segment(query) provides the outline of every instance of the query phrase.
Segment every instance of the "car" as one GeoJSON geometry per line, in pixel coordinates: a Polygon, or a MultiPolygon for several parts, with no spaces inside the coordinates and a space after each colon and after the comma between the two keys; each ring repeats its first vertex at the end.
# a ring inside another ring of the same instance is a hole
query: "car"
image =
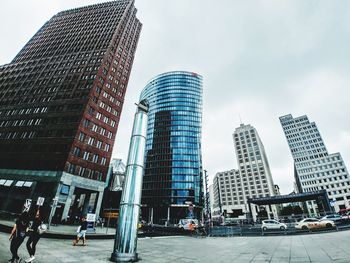
{"type": "Polygon", "coordinates": [[[342,222],[344,222],[345,223],[350,221],[350,211],[346,212],[340,215],[342,222]]]}
{"type": "Polygon", "coordinates": [[[191,230],[192,227],[194,228],[198,228],[199,224],[197,219],[180,219],[178,225],[178,227],[183,229],[186,230],[191,230]],[[192,226],[191,225],[192,223],[192,226]]]}
{"type": "Polygon", "coordinates": [[[342,219],[342,217],[338,214],[329,214],[331,215],[327,215],[321,218],[322,221],[326,220],[330,220],[335,222],[337,221],[341,221],[342,219]]]}
{"type": "Polygon", "coordinates": [[[265,231],[269,229],[274,229],[274,230],[278,229],[281,230],[285,230],[287,229],[287,225],[276,220],[264,220],[262,221],[262,225],[261,227],[263,231],[265,231]]]}
{"type": "Polygon", "coordinates": [[[335,225],[334,221],[325,219],[326,220],[320,220],[316,218],[305,218],[296,224],[295,227],[297,229],[305,230],[309,230],[325,228],[331,228],[335,227],[335,225]]]}

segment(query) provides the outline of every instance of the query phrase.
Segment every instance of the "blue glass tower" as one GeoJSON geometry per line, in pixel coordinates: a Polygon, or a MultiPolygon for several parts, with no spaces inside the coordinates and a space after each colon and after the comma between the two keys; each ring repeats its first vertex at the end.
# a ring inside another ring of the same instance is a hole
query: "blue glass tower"
{"type": "Polygon", "coordinates": [[[147,133],[145,169],[143,180],[142,207],[143,219],[157,223],[166,221],[176,223],[178,219],[189,217],[199,218],[203,203],[201,143],[202,97],[202,77],[196,73],[180,71],[174,71],[161,74],[152,79],[146,86],[141,94],[140,100],[147,99],[149,103],[149,119],[147,133]]]}

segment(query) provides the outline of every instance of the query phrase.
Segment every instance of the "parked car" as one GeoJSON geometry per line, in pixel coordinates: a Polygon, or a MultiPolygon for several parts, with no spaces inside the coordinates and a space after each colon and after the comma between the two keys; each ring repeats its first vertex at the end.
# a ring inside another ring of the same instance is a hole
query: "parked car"
{"type": "Polygon", "coordinates": [[[262,225],[261,227],[263,231],[265,231],[269,229],[272,229],[277,230],[275,229],[283,230],[287,229],[287,225],[276,220],[264,220],[262,221],[262,225]]]}
{"type": "Polygon", "coordinates": [[[345,213],[344,213],[341,215],[340,215],[342,219],[342,221],[350,221],[350,211],[349,211],[345,213]]]}
{"type": "Polygon", "coordinates": [[[335,222],[343,220],[342,219],[342,217],[338,214],[329,214],[331,215],[327,215],[321,218],[322,221],[326,220],[330,220],[335,222]]]}
{"type": "Polygon", "coordinates": [[[194,228],[198,228],[199,224],[197,219],[180,219],[178,225],[178,227],[183,229],[186,230],[190,230],[191,228],[190,224],[192,224],[194,228]]]}
{"type": "Polygon", "coordinates": [[[308,230],[324,228],[330,228],[335,227],[335,225],[334,221],[325,219],[326,220],[320,220],[316,218],[306,218],[297,223],[295,226],[296,229],[308,230]]]}

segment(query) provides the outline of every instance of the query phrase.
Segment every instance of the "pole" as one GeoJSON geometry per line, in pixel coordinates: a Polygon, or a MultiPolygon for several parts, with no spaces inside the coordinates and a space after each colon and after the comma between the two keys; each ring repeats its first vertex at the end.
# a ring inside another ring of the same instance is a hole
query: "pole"
{"type": "Polygon", "coordinates": [[[116,262],[133,262],[138,261],[138,256],[136,252],[137,248],[137,237],[139,216],[141,204],[141,201],[144,158],[145,154],[148,116],[148,104],[146,100],[142,100],[137,106],[137,110],[135,114],[132,134],[130,142],[127,165],[126,170],[125,179],[120,206],[120,212],[119,219],[113,252],[111,256],[111,261],[116,262]]]}

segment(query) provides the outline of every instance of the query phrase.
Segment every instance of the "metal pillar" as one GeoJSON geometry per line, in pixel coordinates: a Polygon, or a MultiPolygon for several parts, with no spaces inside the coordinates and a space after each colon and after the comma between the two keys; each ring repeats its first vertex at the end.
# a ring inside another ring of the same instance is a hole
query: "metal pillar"
{"type": "Polygon", "coordinates": [[[135,114],[133,127],[128,156],[125,179],[120,206],[120,214],[113,252],[111,256],[111,261],[116,262],[133,262],[138,261],[138,256],[136,252],[137,248],[137,236],[139,216],[141,203],[142,183],[144,160],[146,141],[148,114],[148,102],[144,100],[137,105],[137,110],[135,114]]]}
{"type": "Polygon", "coordinates": [[[168,206],[167,215],[167,226],[171,225],[170,224],[170,205],[168,206]]]}
{"type": "Polygon", "coordinates": [[[150,213],[150,222],[153,226],[153,207],[151,207],[150,210],[151,210],[150,213]]]}
{"type": "Polygon", "coordinates": [[[204,170],[205,178],[205,198],[206,214],[206,220],[209,225],[211,221],[211,216],[210,199],[210,195],[209,191],[208,184],[209,179],[208,178],[207,172],[208,171],[204,170]]]}

